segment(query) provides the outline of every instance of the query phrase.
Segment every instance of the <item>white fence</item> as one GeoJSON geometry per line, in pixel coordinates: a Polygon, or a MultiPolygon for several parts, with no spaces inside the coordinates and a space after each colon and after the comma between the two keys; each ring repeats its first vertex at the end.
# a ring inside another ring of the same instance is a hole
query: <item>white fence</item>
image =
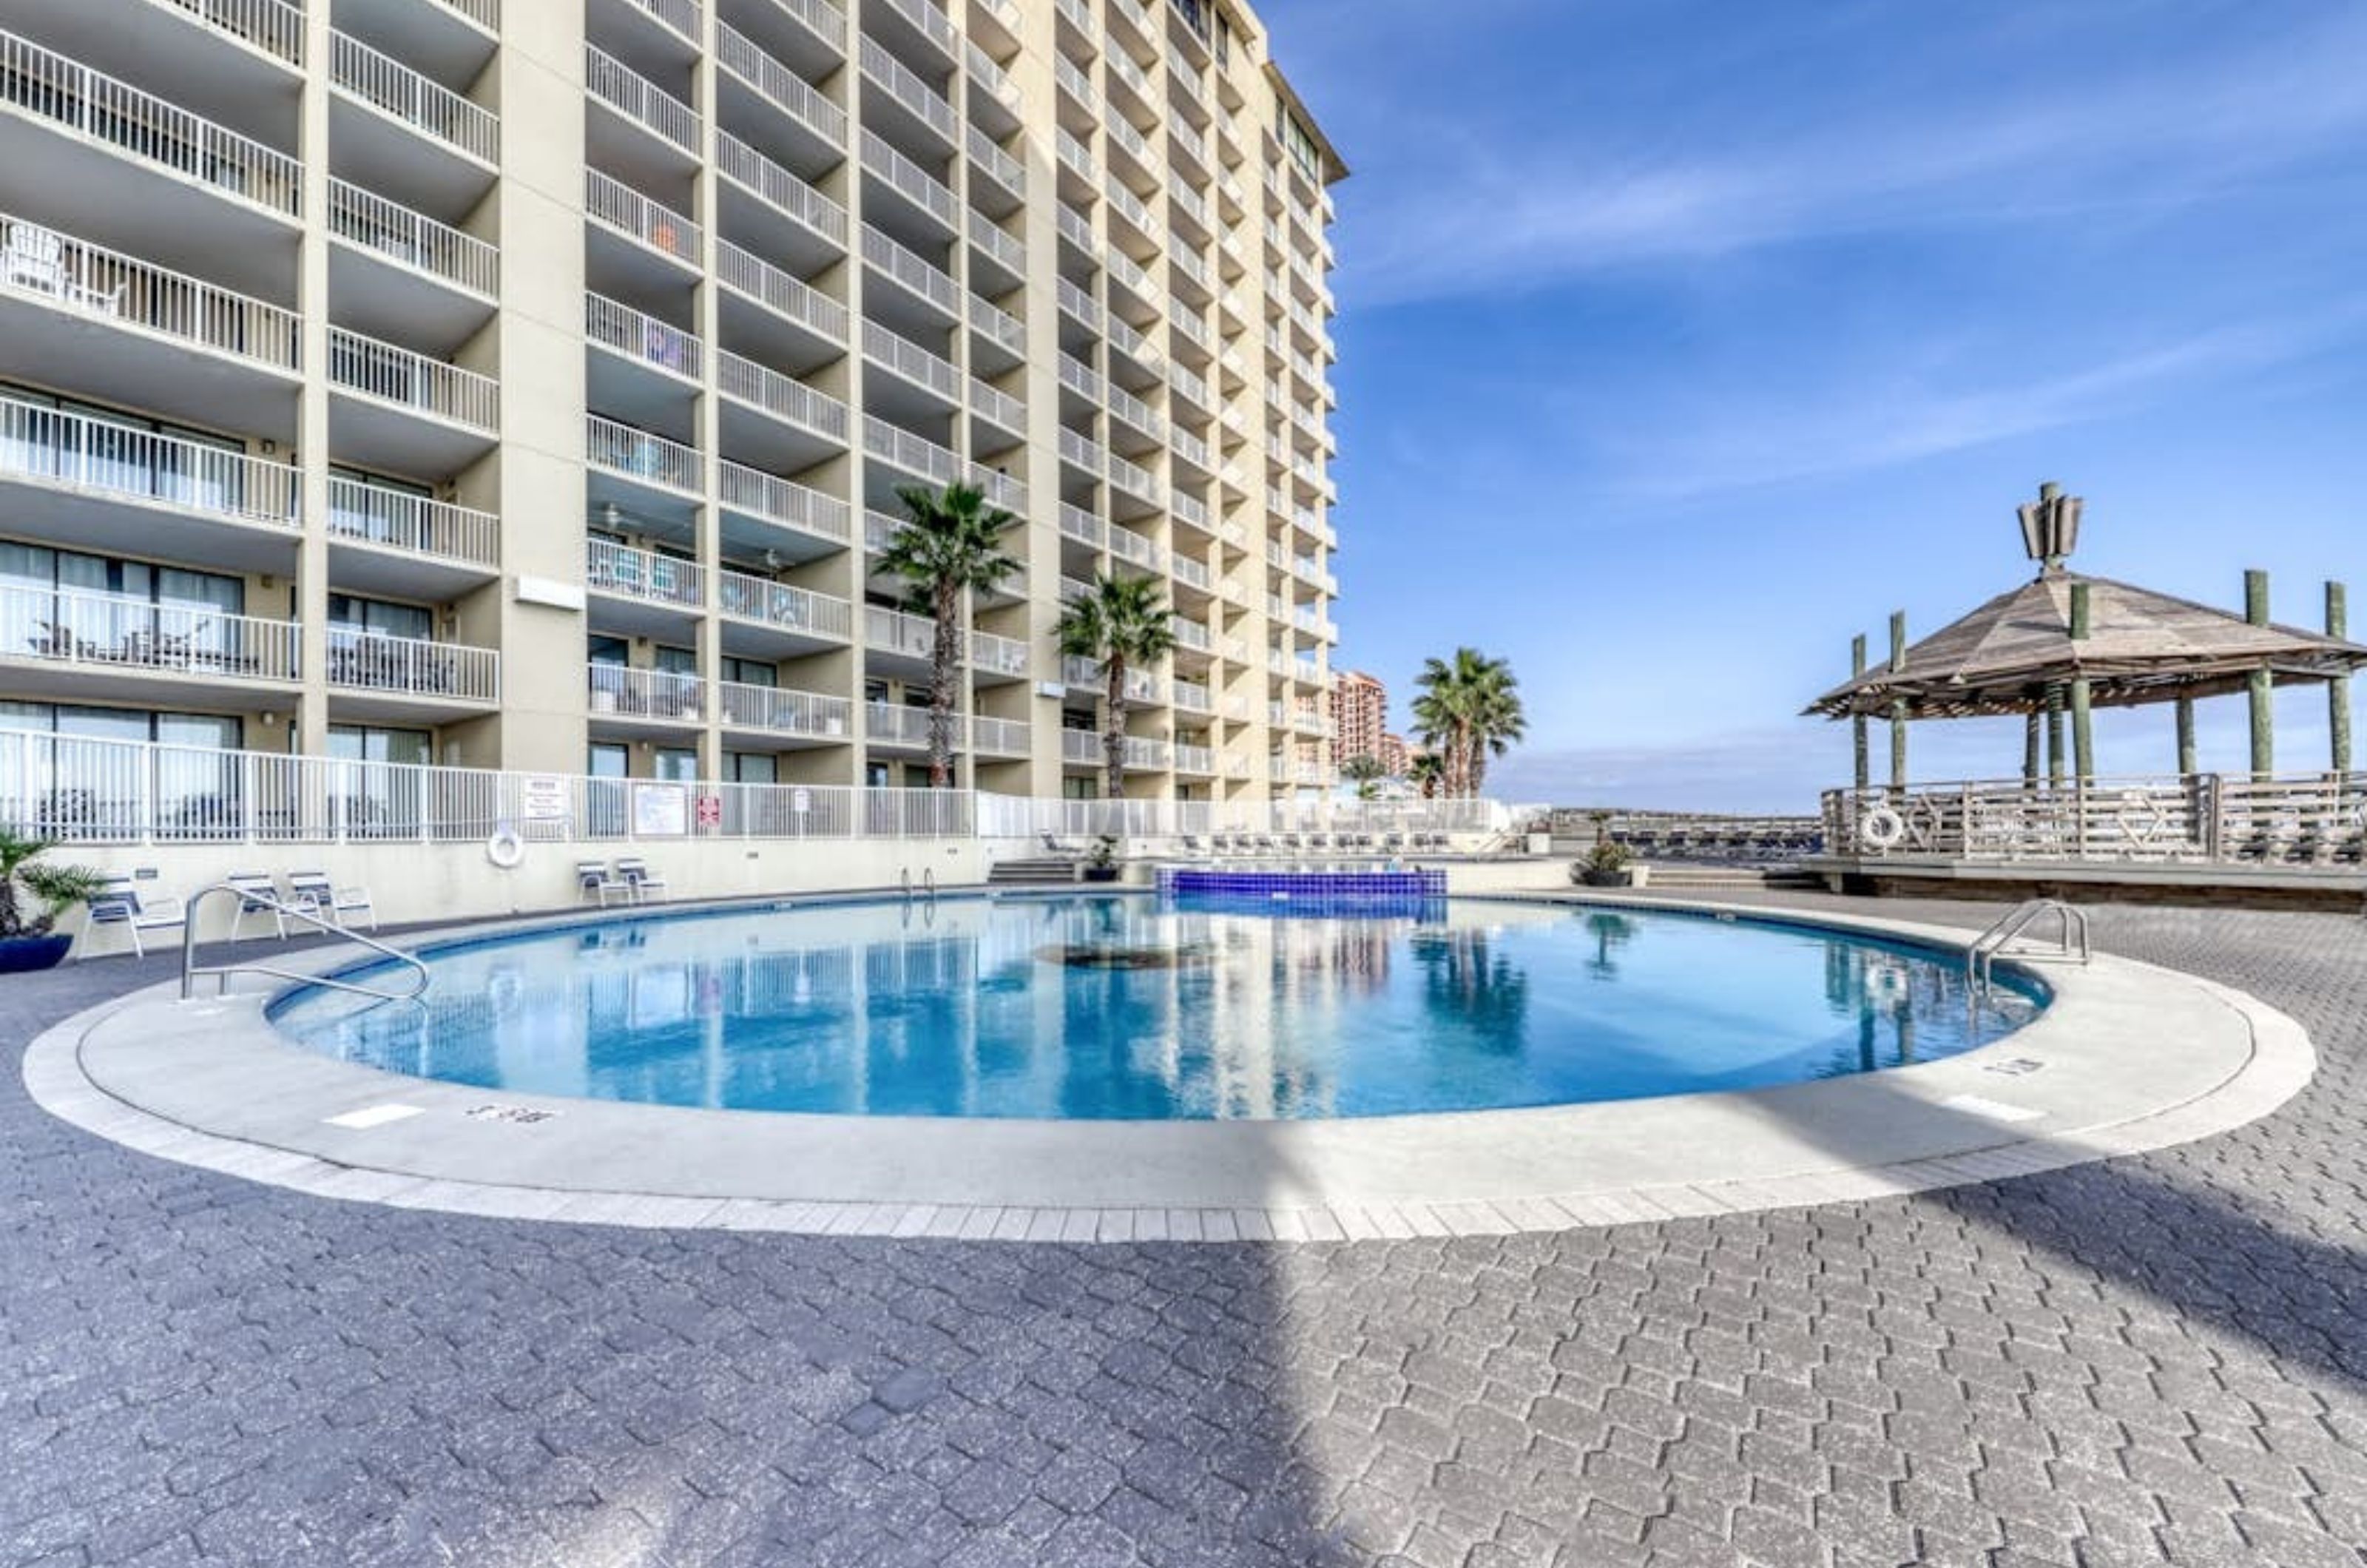
{"type": "Polygon", "coordinates": [[[2326,773],[2256,779],[2247,775],[2113,778],[2032,783],[2017,780],[1920,784],[1902,790],[1829,790],[1823,798],[1824,839],[1829,852],[1870,859],[1940,858],[1976,861],[2204,864],[2248,863],[2285,868],[2357,868],[2367,860],[2367,773],[2326,773]]]}
{"type": "Polygon", "coordinates": [[[1242,807],[1205,802],[1042,799],[964,791],[635,780],[504,772],[167,746],[19,731],[0,731],[0,823],[67,843],[250,842],[481,842],[504,828],[538,841],[580,841],[700,837],[791,839],[1119,837],[1155,840],[1227,831],[1500,835],[1529,819],[1522,809],[1489,801],[1306,802],[1242,807]]]}

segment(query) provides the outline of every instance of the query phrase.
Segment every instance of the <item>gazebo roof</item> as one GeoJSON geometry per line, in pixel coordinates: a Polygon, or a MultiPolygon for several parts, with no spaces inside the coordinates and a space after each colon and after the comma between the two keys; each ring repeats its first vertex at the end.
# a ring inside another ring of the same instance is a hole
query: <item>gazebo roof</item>
{"type": "Polygon", "coordinates": [[[2047,686],[2085,676],[2094,706],[2128,705],[2243,691],[2253,672],[2266,668],[2278,684],[2331,681],[2367,666],[2367,647],[2283,625],[2255,626],[2241,615],[2106,579],[2081,576],[2051,564],[2042,576],[1998,597],[1908,649],[1901,670],[1883,664],[1818,697],[1805,712],[1834,717],[1886,716],[1902,698],[1911,719],[2025,714],[2043,704],[2047,686]],[[2075,642],[2070,634],[2072,585],[2090,585],[2090,636],[2075,642]]]}

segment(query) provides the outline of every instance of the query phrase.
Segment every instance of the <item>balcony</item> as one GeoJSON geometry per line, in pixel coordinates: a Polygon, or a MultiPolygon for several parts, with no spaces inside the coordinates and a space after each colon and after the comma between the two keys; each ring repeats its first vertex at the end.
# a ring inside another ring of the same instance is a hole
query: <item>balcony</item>
{"type": "Polygon", "coordinates": [[[802,468],[845,449],[852,415],[846,404],[792,378],[728,351],[717,355],[718,386],[725,400],[720,422],[726,451],[764,452],[768,461],[791,468],[802,468]]]}
{"type": "Polygon", "coordinates": [[[771,739],[787,738],[844,742],[851,733],[852,704],[846,699],[794,690],[725,682],[718,684],[722,726],[728,730],[771,739]]]}
{"type": "Polygon", "coordinates": [[[704,344],[697,336],[615,300],[593,293],[585,296],[585,336],[595,352],[587,369],[588,400],[603,412],[634,423],[686,434],[690,427],[692,403],[699,392],[704,364],[704,344]]]}
{"type": "Polygon", "coordinates": [[[706,708],[706,682],[695,675],[615,664],[594,663],[588,666],[589,709],[595,728],[611,730],[657,728],[665,730],[702,722],[706,708]]]}
{"type": "Polygon", "coordinates": [[[419,639],[366,634],[332,627],[329,636],[327,683],[334,694],[344,694],[350,700],[332,702],[333,712],[388,720],[433,722],[453,705],[484,705],[500,702],[501,655],[493,649],[419,639]]]}
{"type": "Polygon", "coordinates": [[[914,237],[949,237],[958,234],[960,207],[951,188],[914,163],[878,134],[866,129],[861,133],[861,167],[872,188],[866,190],[866,210],[888,218],[899,211],[899,204],[878,200],[877,192],[891,192],[900,198],[903,230],[914,237]]]}
{"type": "Polygon", "coordinates": [[[927,675],[932,670],[938,624],[933,619],[903,613],[878,605],[864,606],[864,638],[866,648],[884,658],[879,661],[911,675],[927,675]]]}
{"type": "Polygon", "coordinates": [[[952,363],[873,321],[865,321],[861,333],[866,360],[900,378],[901,386],[878,379],[866,381],[873,403],[902,417],[927,417],[952,412],[960,402],[961,374],[952,363]]]}
{"type": "Polygon", "coordinates": [[[726,642],[735,651],[791,657],[844,644],[852,636],[852,605],[845,600],[804,590],[761,576],[723,568],[718,574],[718,603],[723,614],[740,625],[727,630],[726,642]]]}
{"type": "Polygon", "coordinates": [[[887,8],[878,15],[887,23],[886,39],[899,52],[934,71],[950,66],[958,38],[953,22],[934,0],[888,0],[887,8]]]}
{"type": "Polygon", "coordinates": [[[500,127],[498,116],[343,31],[333,31],[329,76],[332,88],[330,128],[337,174],[422,209],[456,218],[465,214],[494,179],[500,164],[500,127]]]}
{"type": "Polygon", "coordinates": [[[283,685],[298,680],[300,635],[296,623],[224,614],[209,607],[165,604],[119,595],[49,591],[0,584],[0,661],[9,665],[11,695],[66,699],[111,699],[141,703],[189,700],[185,696],[159,697],[156,682],[283,685]]]}
{"type": "Polygon", "coordinates": [[[295,286],[294,220],[301,211],[302,169],[294,158],[11,33],[0,32],[0,165],[12,171],[11,189],[64,228],[105,237],[112,243],[187,259],[216,276],[283,296],[295,286]]]}
{"type": "Polygon", "coordinates": [[[998,376],[1025,363],[1027,355],[1026,326],[1015,317],[974,294],[968,299],[968,317],[972,332],[971,362],[974,372],[998,376]]]}
{"type": "Polygon", "coordinates": [[[813,368],[845,353],[850,317],[846,306],[727,240],[717,246],[717,276],[725,290],[720,302],[725,334],[732,341],[762,349],[768,362],[799,371],[813,368]]]}
{"type": "Polygon", "coordinates": [[[300,320],[291,311],[17,218],[0,214],[0,374],[46,383],[69,366],[76,391],[126,405],[292,441],[299,374],[300,320]]]}
{"type": "Polygon", "coordinates": [[[300,472],[291,466],[204,444],[127,429],[118,423],[0,396],[0,498],[12,533],[74,548],[138,555],[156,553],[160,538],[170,538],[176,557],[196,564],[251,572],[283,573],[292,569],[299,523],[300,472]]]}
{"type": "Polygon", "coordinates": [[[595,46],[585,45],[585,92],[590,100],[610,111],[620,125],[603,125],[596,116],[586,130],[592,144],[627,169],[656,175],[678,175],[695,168],[700,156],[701,118],[696,109],[595,46]]]}
{"type": "Polygon", "coordinates": [[[337,458],[394,473],[431,479],[452,474],[489,448],[499,435],[499,388],[492,378],[334,326],[329,329],[329,380],[334,392],[331,411],[331,452],[337,458]]]}
{"type": "MultiPolygon", "coordinates": [[[[586,462],[594,470],[623,479],[630,485],[662,492],[662,496],[694,501],[705,491],[703,461],[696,449],[594,414],[586,415],[586,462]]],[[[680,508],[669,509],[669,515],[681,514],[680,508]]]]}
{"type": "Polygon", "coordinates": [[[340,588],[390,596],[447,601],[499,574],[501,560],[499,519],[493,513],[334,475],[329,479],[330,580],[340,588]]]}
{"type": "Polygon", "coordinates": [[[493,313],[499,292],[499,250],[493,244],[345,180],[333,178],[329,183],[328,228],[336,243],[330,251],[330,294],[338,320],[360,330],[455,348],[493,313]]]}
{"type": "Polygon", "coordinates": [[[727,230],[742,236],[773,259],[800,276],[808,276],[845,254],[849,224],[845,210],[795,173],[726,131],[717,136],[717,169],[724,179],[723,198],[727,230]]]}
{"type": "Polygon", "coordinates": [[[971,716],[969,722],[971,747],[974,753],[981,756],[1026,757],[1031,751],[1031,727],[1025,721],[980,715],[971,716]]]}
{"type": "Polygon", "coordinates": [[[1105,761],[1103,737],[1098,731],[1063,728],[1061,732],[1061,756],[1064,764],[1078,765],[1098,769],[1104,766],[1105,761]]]}
{"type": "Polygon", "coordinates": [[[1026,278],[1025,247],[1020,240],[1003,229],[985,211],[971,209],[967,216],[966,231],[973,254],[971,288],[981,294],[1001,294],[1023,286],[1026,278]]]}
{"type": "Polygon", "coordinates": [[[776,146],[798,166],[819,173],[842,160],[847,128],[845,112],[806,80],[753,40],[728,24],[718,23],[716,57],[723,118],[776,146]]]}
{"type": "Polygon", "coordinates": [[[861,73],[878,91],[865,95],[866,106],[893,110],[879,117],[909,145],[938,152],[950,152],[957,143],[957,119],[953,104],[947,97],[900,61],[875,39],[866,35],[857,46],[861,73]]]}
{"type": "MultiPolygon", "coordinates": [[[[1022,162],[993,142],[982,130],[971,126],[967,136],[967,147],[972,168],[992,183],[1009,201],[997,203],[994,209],[999,213],[1007,212],[1025,198],[1025,167],[1022,162]]],[[[971,195],[974,201],[984,194],[973,180],[971,195]]]]}
{"type": "Polygon", "coordinates": [[[847,502],[763,471],[727,460],[720,464],[720,502],[725,513],[724,534],[726,545],[755,551],[770,549],[790,560],[811,558],[844,547],[851,541],[851,510],[847,502]]]}
{"type": "Polygon", "coordinates": [[[1199,775],[1213,775],[1216,771],[1216,757],[1212,750],[1205,746],[1178,743],[1172,750],[1174,769],[1179,773],[1199,775]]]}
{"type": "Polygon", "coordinates": [[[694,561],[629,547],[606,538],[585,540],[584,580],[586,590],[602,600],[590,609],[590,624],[606,632],[670,641],[688,637],[705,602],[702,569],[694,561]]]}
{"type": "Polygon", "coordinates": [[[699,224],[596,169],[586,168],[585,210],[592,226],[588,251],[594,276],[629,282],[638,289],[658,294],[678,288],[696,277],[702,265],[704,233],[699,224]]]}
{"type": "MultiPolygon", "coordinates": [[[[926,750],[929,744],[930,708],[871,701],[865,707],[866,738],[872,745],[902,750],[926,750]]],[[[965,728],[964,716],[957,713],[952,716],[952,740],[957,750],[962,747],[965,728]]]]}

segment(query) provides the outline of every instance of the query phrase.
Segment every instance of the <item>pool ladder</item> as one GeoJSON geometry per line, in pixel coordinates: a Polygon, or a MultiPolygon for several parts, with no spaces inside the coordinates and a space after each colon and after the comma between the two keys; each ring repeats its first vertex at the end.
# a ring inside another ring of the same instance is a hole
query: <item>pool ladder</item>
{"type": "Polygon", "coordinates": [[[920,883],[916,885],[910,866],[902,869],[900,874],[902,896],[909,902],[918,894],[933,905],[939,895],[933,867],[923,867],[920,883]]]}
{"type": "Polygon", "coordinates": [[[183,1000],[193,999],[199,978],[215,978],[218,996],[225,993],[229,976],[238,973],[258,974],[362,996],[379,1002],[419,1001],[431,985],[427,965],[415,956],[340,925],[308,903],[291,903],[259,890],[218,884],[205,887],[189,899],[186,908],[182,945],[180,996],[183,1000]],[[218,894],[240,899],[243,912],[268,911],[283,922],[290,919],[363,946],[404,967],[417,982],[410,991],[399,991],[250,962],[201,966],[194,961],[200,913],[206,901],[218,894]]]}
{"type": "Polygon", "coordinates": [[[1987,928],[1966,949],[1966,977],[1985,990],[1993,985],[1994,960],[2037,921],[2052,914],[2059,922],[2059,946],[2057,952],[2025,954],[2033,958],[2051,958],[2088,964],[2092,955],[2088,917],[2084,912],[2061,899],[2039,898],[2024,901],[1987,928]]]}

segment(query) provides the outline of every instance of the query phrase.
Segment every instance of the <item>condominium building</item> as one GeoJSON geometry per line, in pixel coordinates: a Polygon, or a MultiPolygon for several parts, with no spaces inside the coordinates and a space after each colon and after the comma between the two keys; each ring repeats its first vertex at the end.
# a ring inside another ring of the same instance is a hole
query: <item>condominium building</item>
{"type": "Polygon", "coordinates": [[[1329,185],[1345,172],[1274,64],[1255,17],[1226,0],[0,0],[0,725],[161,742],[604,775],[853,784],[924,781],[931,625],[878,568],[903,486],[971,482],[1013,516],[1004,541],[1024,570],[971,605],[957,739],[959,783],[1017,795],[1097,791],[1099,671],[1059,658],[1050,634],[1063,603],[1103,572],[1157,578],[1177,612],[1173,658],[1135,675],[1126,728],[1128,795],[1253,802],[1327,782],[1321,746],[1332,629],[1329,185]]]}
{"type": "Polygon", "coordinates": [[[1391,778],[1405,778],[1410,772],[1412,751],[1403,735],[1385,731],[1380,738],[1379,749],[1375,754],[1379,761],[1385,775],[1391,778]]]}
{"type": "Polygon", "coordinates": [[[1335,756],[1342,762],[1363,756],[1380,761],[1387,717],[1387,687],[1377,677],[1362,671],[1338,671],[1331,694],[1331,712],[1335,732],[1335,756]]]}

